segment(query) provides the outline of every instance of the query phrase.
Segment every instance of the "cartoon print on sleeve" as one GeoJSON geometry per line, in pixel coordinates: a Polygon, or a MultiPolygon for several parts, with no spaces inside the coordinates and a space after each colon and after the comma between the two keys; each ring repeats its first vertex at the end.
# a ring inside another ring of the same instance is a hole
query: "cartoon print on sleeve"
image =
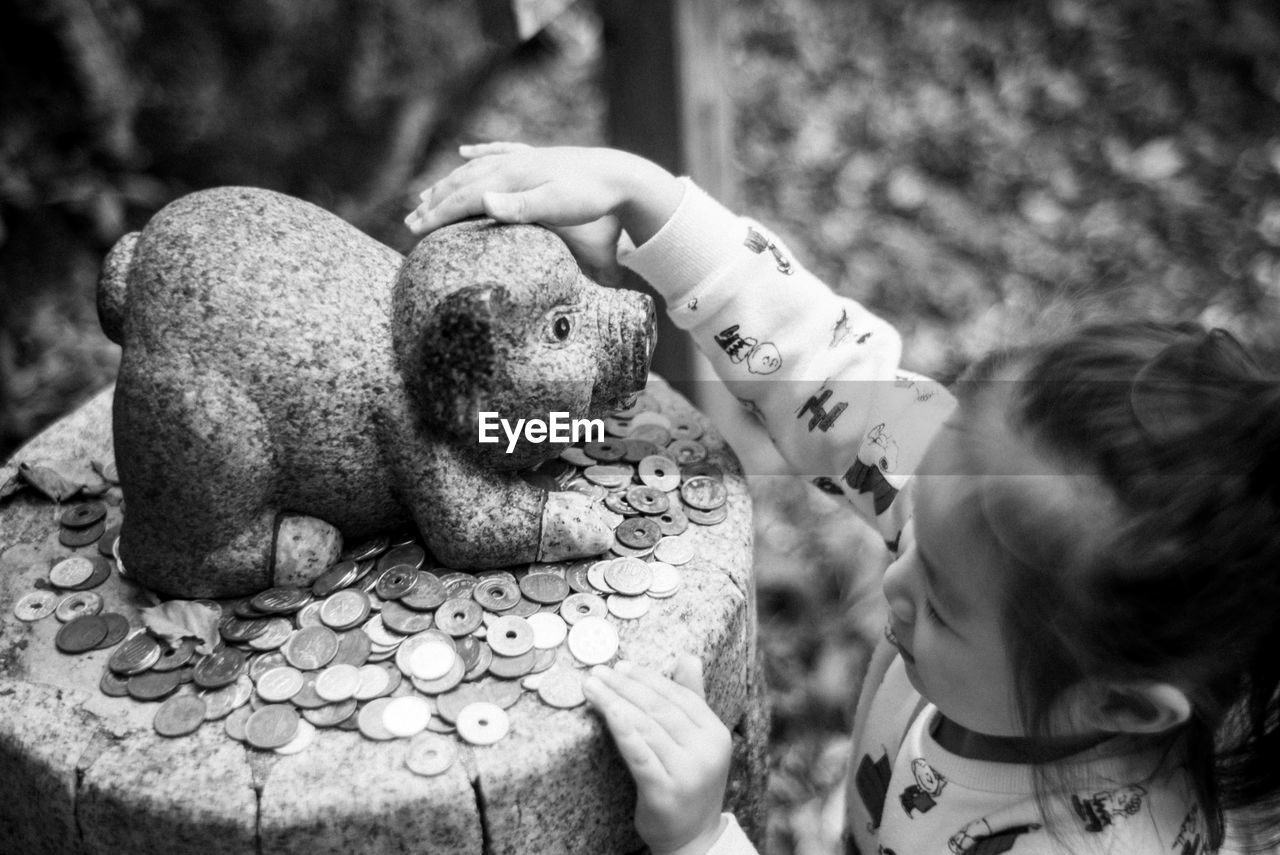
{"type": "Polygon", "coordinates": [[[871,819],[867,826],[869,832],[874,832],[880,825],[884,806],[888,792],[891,774],[891,765],[886,751],[882,751],[881,757],[874,762],[869,754],[862,757],[854,777],[856,789],[871,819]]]}
{"type": "Polygon", "coordinates": [[[1073,810],[1082,821],[1085,829],[1090,832],[1099,832],[1119,818],[1131,816],[1137,813],[1141,806],[1142,796],[1147,792],[1141,785],[1129,785],[1113,791],[1098,792],[1083,799],[1073,793],[1071,800],[1073,810]]]}
{"type": "Polygon", "coordinates": [[[735,324],[722,331],[713,338],[734,364],[739,364],[745,360],[750,373],[765,375],[776,372],[782,366],[782,358],[776,346],[770,342],[760,342],[755,338],[739,335],[739,325],[735,324]]]}
{"type": "Polygon", "coordinates": [[[948,840],[948,849],[955,855],[1000,855],[1011,850],[1017,838],[1023,834],[1040,828],[1040,824],[1030,824],[993,831],[986,817],[969,823],[948,840]]]}
{"type": "Polygon", "coordinates": [[[844,475],[844,479],[848,485],[859,493],[873,493],[875,514],[881,515],[888,509],[898,494],[898,489],[889,482],[884,473],[892,470],[897,466],[899,450],[896,442],[884,432],[885,425],[881,422],[870,430],[857,459],[844,475]],[[869,448],[878,455],[876,461],[870,462],[862,460],[862,451],[869,448]]]}
{"type": "Polygon", "coordinates": [[[842,496],[843,492],[837,483],[832,479],[826,476],[819,476],[812,479],[812,483],[820,490],[826,493],[837,496],[842,496]]]}
{"type": "Polygon", "coordinates": [[[808,426],[808,430],[811,434],[816,428],[824,432],[828,431],[838,418],[848,406],[848,402],[837,402],[829,412],[823,407],[833,394],[832,390],[825,388],[825,381],[818,394],[812,395],[796,412],[796,418],[803,418],[806,413],[812,413],[808,426]]]}
{"type": "Polygon", "coordinates": [[[846,308],[842,308],[841,315],[832,328],[832,338],[828,348],[833,349],[845,340],[850,332],[848,321],[848,312],[846,308]]]}
{"type": "Polygon", "coordinates": [[[1198,807],[1193,807],[1188,813],[1180,826],[1178,834],[1171,847],[1176,855],[1206,855],[1209,851],[1205,842],[1201,825],[1201,814],[1198,807]]]}
{"type": "Polygon", "coordinates": [[[786,259],[775,244],[753,228],[748,227],[747,234],[743,245],[755,253],[761,254],[767,250],[773,255],[777,269],[785,275],[792,275],[793,267],[790,261],[786,259]]]}
{"type": "Polygon", "coordinates": [[[946,778],[938,773],[922,758],[915,758],[911,763],[915,784],[910,785],[899,795],[899,800],[908,817],[913,818],[913,810],[925,814],[937,804],[936,797],[940,795],[947,782],[946,778]]]}
{"type": "Polygon", "coordinates": [[[686,303],[686,308],[691,311],[696,311],[698,307],[698,298],[694,297],[686,303]]]}

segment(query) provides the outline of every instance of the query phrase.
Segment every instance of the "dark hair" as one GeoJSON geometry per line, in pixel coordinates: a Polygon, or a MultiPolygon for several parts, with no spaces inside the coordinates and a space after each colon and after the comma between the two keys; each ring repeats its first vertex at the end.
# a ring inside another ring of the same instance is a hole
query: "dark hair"
{"type": "MultiPolygon", "coordinates": [[[[1018,682],[1022,715],[1032,733],[1047,733],[1050,710],[1065,691],[1087,677],[1161,680],[1182,687],[1193,704],[1193,718],[1170,736],[1193,778],[1211,850],[1223,844],[1225,810],[1234,830],[1260,846],[1280,839],[1280,702],[1280,385],[1226,332],[1189,325],[1118,323],[1088,327],[1056,341],[991,355],[969,370],[956,386],[963,407],[1000,389],[1010,429],[1066,471],[1086,475],[1109,519],[1080,538],[1081,526],[1064,521],[1057,536],[1040,529],[1026,555],[1011,555],[1004,611],[1018,682]]],[[[1038,776],[1041,793],[1050,779],[1038,776]]]]}

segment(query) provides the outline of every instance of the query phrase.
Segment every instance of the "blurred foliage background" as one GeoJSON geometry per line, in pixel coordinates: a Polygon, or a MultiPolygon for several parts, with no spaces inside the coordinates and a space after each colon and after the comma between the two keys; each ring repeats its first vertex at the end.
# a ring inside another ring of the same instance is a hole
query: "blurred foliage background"
{"type": "MultiPolygon", "coordinates": [[[[864,301],[903,329],[908,367],[947,379],[986,349],[1086,319],[1131,314],[1218,324],[1268,351],[1280,342],[1280,8],[1270,0],[1041,0],[1025,3],[958,0],[742,0],[723,5],[729,65],[722,78],[735,106],[734,206],[775,228],[801,260],[841,291],[864,301]]],[[[400,221],[421,188],[457,165],[456,144],[487,139],[603,144],[608,106],[601,93],[602,24],[590,3],[575,3],[538,36],[518,48],[497,38],[476,4],[457,0],[205,0],[13,0],[0,8],[0,457],[113,378],[119,352],[99,332],[93,298],[98,266],[110,244],[178,195],[210,185],[252,183],[314,200],[403,252],[412,244],[400,221]]],[[[774,714],[769,851],[776,853],[833,853],[852,696],[881,616],[876,577],[885,557],[841,506],[792,478],[753,477],[762,630],[774,714]]]]}

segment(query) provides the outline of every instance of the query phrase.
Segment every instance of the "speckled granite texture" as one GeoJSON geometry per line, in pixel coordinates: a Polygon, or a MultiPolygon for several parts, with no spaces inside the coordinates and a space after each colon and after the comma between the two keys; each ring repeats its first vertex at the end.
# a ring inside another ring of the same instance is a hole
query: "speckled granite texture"
{"type": "MultiPolygon", "coordinates": [[[[389,852],[429,852],[444,855],[558,855],[569,853],[625,855],[641,848],[632,824],[634,793],[631,780],[597,716],[585,708],[553,710],[528,693],[510,709],[511,733],[488,748],[460,745],[460,759],[444,776],[417,778],[403,766],[407,740],[373,743],[354,734],[322,728],[310,748],[292,757],[251,750],[224,735],[221,721],[207,722],[192,736],[165,740],[151,729],[156,705],[102,695],[97,685],[111,650],[64,656],[53,645],[59,623],[52,617],[28,624],[13,617],[14,602],[45,580],[52,565],[76,551],[60,544],[51,504],[25,493],[0,506],[0,851],[36,855],[218,853],[241,855],[382,855],[389,852]]],[[[768,721],[756,648],[750,497],[736,461],[720,436],[698,415],[711,460],[726,472],[727,520],[715,526],[690,528],[696,558],[681,569],[685,587],[638,620],[620,622],[620,656],[669,671],[677,654],[689,651],[704,658],[708,702],[733,731],[734,750],[726,805],[750,831],[762,829],[768,721]]],[[[109,389],[19,451],[16,460],[65,459],[112,461],[109,389]]],[[[114,575],[99,588],[107,610],[121,612],[139,626],[138,608],[150,604],[138,587],[114,575]]],[[[681,418],[693,410],[662,383],[649,383],[665,412],[681,418]]],[[[110,506],[107,524],[119,523],[123,508],[110,506]]],[[[126,491],[124,510],[134,512],[126,491]]]]}
{"type": "MultiPolygon", "coordinates": [[[[327,522],[349,539],[415,524],[441,562],[465,569],[596,554],[610,542],[610,532],[579,494],[545,492],[527,483],[514,471],[555,455],[565,443],[478,444],[477,413],[490,410],[506,418],[601,417],[643,386],[653,342],[653,307],[647,296],[599,287],[582,276],[563,243],[543,228],[472,221],[435,232],[405,258],[314,205],[264,189],[220,188],[184,196],[159,212],[142,232],[123,237],[105,261],[97,301],[104,331],[124,346],[113,415],[119,471],[130,506],[120,547],[129,572],[163,594],[224,597],[270,586],[281,556],[275,540],[283,514],[327,522]]],[[[342,541],[313,524],[320,547],[285,549],[292,563],[282,575],[295,582],[317,573],[342,541]]]]}

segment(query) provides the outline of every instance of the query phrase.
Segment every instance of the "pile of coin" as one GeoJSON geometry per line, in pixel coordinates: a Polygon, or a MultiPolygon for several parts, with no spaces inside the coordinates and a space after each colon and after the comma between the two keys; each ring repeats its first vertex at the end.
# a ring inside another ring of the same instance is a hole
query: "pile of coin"
{"type": "MultiPolygon", "coordinates": [[[[411,739],[405,764],[418,774],[439,774],[450,767],[458,749],[450,733],[473,745],[493,745],[509,732],[508,710],[527,691],[551,706],[565,709],[582,705],[584,668],[613,661],[619,650],[619,632],[611,619],[632,620],[644,617],[655,600],[675,596],[682,584],[679,568],[695,556],[689,525],[714,525],[725,519],[727,495],[719,468],[708,462],[698,422],[663,415],[652,398],[642,394],[634,407],[606,419],[607,438],[574,447],[525,477],[550,490],[577,490],[593,497],[616,533],[611,552],[595,560],[468,573],[437,567],[415,535],[380,536],[349,549],[308,588],[272,588],[231,603],[200,602],[218,615],[219,646],[206,656],[197,654],[194,639],[171,646],[144,629],[132,633],[124,616],[101,613],[102,598],[76,586],[100,583],[102,559],[74,556],[51,567],[49,585],[71,591],[60,601],[48,590],[29,593],[14,609],[23,620],[36,620],[55,610],[63,624],[54,643],[69,654],[113,647],[99,685],[105,694],[159,704],[153,722],[157,734],[179,737],[219,719],[228,735],[257,749],[289,754],[305,750],[320,727],[354,730],[371,740],[411,739]]],[[[64,526],[100,525],[106,509],[74,512],[64,526]]]]}

